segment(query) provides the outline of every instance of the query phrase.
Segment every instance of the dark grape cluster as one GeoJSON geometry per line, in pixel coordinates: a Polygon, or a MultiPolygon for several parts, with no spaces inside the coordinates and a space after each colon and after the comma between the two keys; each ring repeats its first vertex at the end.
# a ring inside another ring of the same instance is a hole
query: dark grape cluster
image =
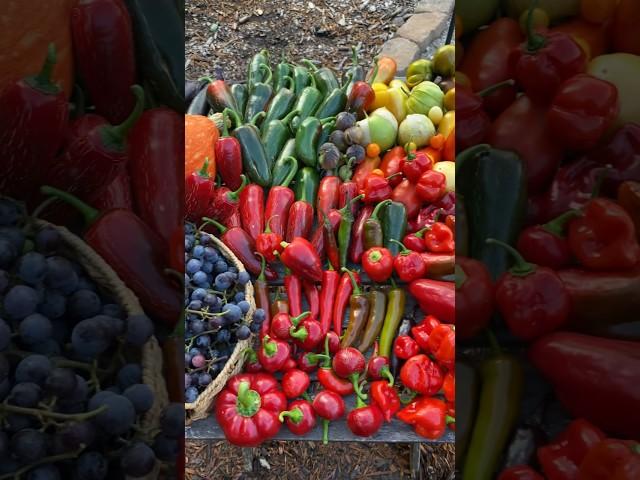
{"type": "Polygon", "coordinates": [[[163,461],[175,462],[184,421],[183,404],[174,404],[165,410],[160,432],[144,432],[141,423],[142,417],[156,402],[154,391],[144,383],[139,351],[155,332],[152,321],[144,315],[127,316],[125,311],[97,286],[85,270],[67,250],[57,230],[51,228],[37,229],[16,203],[0,197],[0,479],[21,478],[36,480],[74,479],[83,480],[117,479],[148,474],[163,461]]]}
{"type": "Polygon", "coordinates": [[[255,311],[252,322],[246,317],[251,306],[245,297],[245,286],[250,280],[250,275],[245,271],[239,272],[237,268],[230,264],[213,243],[209,234],[197,230],[193,224],[187,223],[185,229],[185,398],[188,403],[194,402],[198,396],[220,373],[238,341],[248,339],[252,333],[257,333],[265,317],[265,313],[261,308],[255,311]]]}

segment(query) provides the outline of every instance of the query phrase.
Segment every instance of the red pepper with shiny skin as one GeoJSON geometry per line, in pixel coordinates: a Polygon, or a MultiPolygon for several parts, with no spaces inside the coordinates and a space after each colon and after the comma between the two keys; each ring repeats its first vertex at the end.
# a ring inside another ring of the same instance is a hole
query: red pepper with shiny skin
{"type": "Polygon", "coordinates": [[[383,247],[372,247],[363,254],[362,261],[362,267],[366,274],[375,282],[381,283],[386,281],[391,277],[393,273],[394,260],[390,251],[383,247]]]}
{"type": "Polygon", "coordinates": [[[440,324],[433,329],[429,336],[428,342],[427,342],[429,351],[438,363],[450,370],[454,368],[455,364],[455,328],[453,325],[445,324],[440,324]]]}
{"type": "Polygon", "coordinates": [[[330,390],[323,390],[317,394],[313,400],[312,405],[317,415],[323,419],[323,443],[328,444],[328,429],[330,421],[339,419],[344,415],[345,409],[344,401],[341,396],[330,390]]]}
{"type": "MultiPolygon", "coordinates": [[[[326,255],[325,236],[324,223],[317,225],[311,237],[311,243],[313,246],[321,261],[324,262],[326,255]]],[[[336,232],[341,220],[341,213],[337,210],[330,211],[328,216],[333,232],[336,232]]]]}
{"type": "Polygon", "coordinates": [[[565,231],[567,222],[580,214],[575,210],[571,210],[554,219],[542,225],[533,225],[528,227],[521,232],[517,241],[517,249],[526,260],[532,263],[558,270],[571,264],[572,257],[565,231]]]}
{"type": "Polygon", "coordinates": [[[313,353],[300,352],[296,360],[297,368],[307,373],[310,373],[314,371],[318,368],[318,361],[312,357],[313,353]]]}
{"type": "MultiPolygon", "coordinates": [[[[87,202],[99,210],[104,210],[120,208],[124,209],[133,210],[133,203],[131,187],[131,180],[128,173],[123,170],[117,175],[113,181],[94,197],[87,202]]],[[[181,258],[182,265],[184,265],[184,258],[181,258]]],[[[212,190],[209,201],[214,193],[212,190]]],[[[189,200],[185,197],[185,203],[189,200]]]]}
{"type": "Polygon", "coordinates": [[[363,162],[358,165],[355,170],[351,179],[357,186],[357,194],[361,194],[364,190],[366,181],[368,176],[376,169],[380,166],[381,160],[379,156],[374,157],[366,157],[363,162]]]}
{"type": "Polygon", "coordinates": [[[364,196],[363,201],[365,204],[374,205],[390,198],[392,193],[392,190],[388,179],[382,176],[380,170],[375,170],[366,178],[363,192],[364,196]]]}
{"type": "Polygon", "coordinates": [[[541,475],[528,465],[517,465],[508,468],[502,471],[499,476],[497,480],[545,480],[541,475]]]}
{"type": "Polygon", "coordinates": [[[494,288],[492,279],[486,266],[477,260],[465,257],[456,256],[455,272],[456,276],[455,290],[456,302],[455,306],[456,312],[456,330],[460,339],[472,339],[488,326],[494,311],[494,288]]]}
{"type": "Polygon", "coordinates": [[[294,368],[284,373],[282,377],[281,384],[283,392],[287,398],[292,399],[302,396],[307,390],[310,384],[310,380],[309,375],[305,372],[296,368],[294,368]]]}
{"type": "Polygon", "coordinates": [[[267,219],[265,231],[260,233],[256,239],[256,251],[265,257],[268,262],[273,263],[277,260],[276,256],[274,255],[274,251],[281,252],[282,248],[280,245],[284,238],[275,233],[271,229],[270,224],[272,219],[267,219]]]}
{"type": "Polygon", "coordinates": [[[291,333],[295,330],[301,320],[308,316],[311,312],[305,312],[294,316],[287,313],[278,313],[274,315],[271,321],[270,332],[271,337],[287,341],[292,339],[291,333]]]}
{"type": "Polygon", "coordinates": [[[313,282],[304,281],[302,285],[304,294],[311,313],[311,317],[315,319],[319,319],[320,311],[320,295],[317,287],[313,282]]]}
{"type": "MultiPolygon", "coordinates": [[[[206,78],[210,83],[208,84],[206,94],[207,100],[212,109],[216,111],[223,111],[228,108],[237,112],[238,111],[238,107],[229,87],[224,80],[218,79],[214,81],[210,78],[206,78]]],[[[252,119],[246,119],[247,123],[252,119]]]]}
{"type": "Polygon", "coordinates": [[[602,441],[590,449],[580,465],[578,472],[578,479],[583,480],[635,479],[640,471],[640,444],[632,440],[622,440],[610,438],[602,441]]]}
{"type": "Polygon", "coordinates": [[[293,274],[298,276],[303,280],[318,282],[322,281],[322,271],[323,271],[319,257],[308,240],[301,237],[296,237],[290,243],[282,242],[284,250],[280,255],[280,259],[285,266],[290,269],[293,274]]]}
{"type": "Polygon", "coordinates": [[[455,391],[456,393],[455,384],[455,368],[445,374],[443,385],[443,393],[445,397],[446,401],[452,404],[455,404],[455,391]]]}
{"type": "MultiPolygon", "coordinates": [[[[358,187],[357,183],[349,179],[345,179],[340,185],[338,189],[338,203],[337,210],[342,208],[360,193],[358,187]]],[[[351,205],[351,209],[354,216],[358,214],[358,204],[354,201],[351,205]]]]}
{"type": "Polygon", "coordinates": [[[385,356],[378,355],[378,343],[375,341],[374,351],[373,355],[368,359],[366,370],[367,377],[373,380],[379,380],[386,379],[385,383],[388,383],[389,386],[393,386],[394,382],[394,378],[390,371],[389,358],[385,356]]]}
{"type": "Polygon", "coordinates": [[[430,353],[429,342],[428,344],[429,337],[435,328],[441,324],[439,320],[434,315],[428,315],[417,325],[411,328],[411,335],[421,349],[423,353],[430,353]]]}
{"type": "Polygon", "coordinates": [[[241,175],[243,171],[241,149],[239,141],[235,138],[229,135],[226,120],[228,119],[224,113],[224,118],[222,135],[219,137],[214,146],[216,167],[217,172],[220,176],[224,184],[231,190],[237,190],[240,186],[242,182],[241,175]]]}
{"type": "Polygon", "coordinates": [[[401,250],[395,258],[393,263],[395,272],[401,280],[408,283],[423,277],[426,272],[426,266],[422,258],[419,253],[409,250],[400,242],[392,238],[391,241],[400,245],[401,250]]]}
{"type": "MultiPolygon", "coordinates": [[[[247,186],[247,179],[243,174],[242,179],[242,184],[238,190],[232,191],[225,187],[224,186],[216,189],[214,197],[210,207],[210,215],[216,220],[224,224],[233,216],[237,213],[241,223],[242,223],[242,216],[240,213],[240,196],[241,194],[247,186]]],[[[255,238],[251,237],[254,242],[255,238]]]]}
{"type": "Polygon", "coordinates": [[[285,238],[289,242],[293,241],[296,237],[301,237],[306,239],[310,239],[311,230],[313,226],[314,217],[313,206],[304,200],[300,200],[293,203],[289,211],[287,229],[285,238]]]}
{"type": "Polygon", "coordinates": [[[415,218],[419,213],[423,205],[422,199],[418,196],[416,185],[407,179],[404,179],[394,188],[391,196],[391,200],[402,203],[405,207],[407,211],[407,216],[410,220],[415,218]]]}
{"type": "Polygon", "coordinates": [[[425,396],[418,399],[408,405],[398,412],[397,417],[402,421],[411,425],[414,425],[418,434],[428,439],[435,440],[441,437],[445,433],[446,425],[456,421],[447,414],[447,406],[442,400],[425,396]]]}
{"type": "Polygon", "coordinates": [[[336,295],[340,276],[338,272],[332,269],[323,270],[320,292],[320,311],[319,318],[323,334],[326,335],[332,325],[334,300],[336,295]]]}
{"type": "Polygon", "coordinates": [[[413,184],[417,183],[421,176],[428,170],[432,169],[433,165],[432,161],[426,154],[410,150],[409,146],[407,146],[407,154],[404,161],[402,169],[405,178],[409,180],[413,184]]]}
{"type": "Polygon", "coordinates": [[[89,2],[77,2],[71,11],[70,21],[76,67],[83,85],[96,108],[97,113],[104,116],[111,123],[121,123],[127,118],[135,103],[135,98],[131,93],[130,88],[137,80],[135,53],[135,48],[131,18],[123,0],[93,0],[89,2]]]}
{"type": "Polygon", "coordinates": [[[371,215],[373,211],[374,207],[370,205],[365,205],[358,213],[358,215],[353,225],[351,242],[349,246],[349,260],[356,264],[360,264],[364,250],[364,224],[371,215]]]}
{"type": "Polygon", "coordinates": [[[289,305],[289,312],[292,316],[296,317],[302,313],[302,282],[298,276],[293,274],[287,269],[284,276],[284,285],[289,305]]]}
{"type": "Polygon", "coordinates": [[[174,326],[179,320],[183,295],[182,290],[165,274],[167,249],[158,235],[130,210],[116,209],[100,212],[67,193],[45,185],[41,190],[44,195],[53,196],[72,206],[83,215],[86,226],[82,237],[104,260],[137,296],[146,311],[170,327],[174,326]]]}
{"type": "Polygon", "coordinates": [[[322,342],[325,337],[322,335],[322,328],[319,322],[314,317],[309,317],[303,319],[297,327],[295,331],[291,332],[291,336],[298,347],[305,351],[314,351],[322,342]]]}
{"type": "Polygon", "coordinates": [[[264,231],[264,191],[262,187],[256,184],[249,184],[240,192],[239,209],[243,228],[249,235],[255,241],[260,234],[264,231]]]}
{"type": "Polygon", "coordinates": [[[192,172],[185,180],[185,214],[187,219],[198,223],[208,212],[215,194],[215,181],[208,175],[209,161],[210,160],[206,159],[201,170],[192,172]]]}
{"type": "MultiPolygon", "coordinates": [[[[350,299],[350,297],[353,291],[353,286],[349,274],[345,272],[341,276],[338,284],[333,306],[333,312],[332,316],[333,320],[333,331],[340,337],[342,333],[342,324],[344,317],[345,311],[350,299]]],[[[357,271],[352,271],[356,282],[361,282],[360,277],[357,271]]]]}
{"type": "Polygon", "coordinates": [[[294,201],[295,196],[294,192],[290,188],[281,186],[274,186],[269,189],[264,214],[266,219],[271,219],[271,231],[277,234],[284,238],[286,233],[288,222],[289,211],[294,201]]]}
{"type": "Polygon", "coordinates": [[[453,253],[455,250],[455,244],[453,231],[445,224],[441,222],[436,222],[428,228],[424,236],[424,242],[426,249],[433,253],[453,253]]]}
{"type": "Polygon", "coordinates": [[[402,367],[400,371],[400,377],[403,384],[410,389],[415,391],[422,395],[429,396],[435,395],[442,387],[444,380],[444,375],[439,365],[434,362],[425,354],[419,354],[407,360],[402,367]]]}
{"type": "Polygon", "coordinates": [[[408,249],[415,252],[421,253],[426,251],[426,248],[424,238],[424,233],[428,230],[428,226],[414,233],[409,233],[403,238],[402,242],[406,247],[408,249]]]}
{"type": "Polygon", "coordinates": [[[353,347],[345,347],[338,350],[333,357],[332,362],[332,368],[336,375],[341,378],[350,380],[358,397],[366,399],[366,394],[363,393],[358,382],[361,374],[365,372],[366,364],[365,357],[360,351],[353,347]]]}
{"type": "Polygon", "coordinates": [[[319,185],[318,190],[316,204],[317,215],[318,223],[321,223],[324,219],[324,215],[329,213],[332,210],[338,208],[339,190],[342,183],[340,178],[336,176],[330,175],[322,178],[319,185]]]}
{"type": "Polygon", "coordinates": [[[364,81],[356,81],[354,84],[348,98],[347,105],[349,111],[357,115],[358,119],[362,117],[372,104],[375,99],[375,93],[371,85],[364,81]]]}
{"type": "MultiPolygon", "coordinates": [[[[329,265],[331,268],[336,270],[340,268],[340,253],[336,237],[336,234],[331,221],[326,215],[323,221],[323,227],[324,253],[328,259],[329,265]]],[[[340,211],[336,211],[340,217],[340,221],[342,221],[342,215],[340,211]]]]}
{"type": "Polygon", "coordinates": [[[376,403],[368,405],[358,396],[356,399],[356,407],[350,411],[347,417],[347,425],[350,431],[355,435],[365,437],[369,437],[375,434],[380,428],[384,420],[383,413],[376,403]]]}
{"type": "Polygon", "coordinates": [[[407,360],[412,357],[420,353],[420,347],[414,339],[408,335],[399,335],[394,341],[394,354],[399,358],[403,360],[407,360]]]}
{"type": "Polygon", "coordinates": [[[311,403],[309,401],[302,399],[293,401],[288,407],[288,410],[284,411],[279,414],[279,418],[281,422],[285,422],[290,431],[296,435],[305,435],[316,427],[316,415],[311,403]]]}
{"type": "Polygon", "coordinates": [[[438,201],[446,193],[446,178],[443,173],[433,170],[427,170],[421,175],[416,184],[416,194],[422,201],[432,203],[438,201]]]}
{"type": "Polygon", "coordinates": [[[386,381],[382,380],[371,382],[370,391],[373,402],[379,407],[386,422],[390,423],[393,416],[400,408],[401,404],[399,396],[395,388],[386,381]]]}
{"type": "Polygon", "coordinates": [[[379,167],[382,171],[385,177],[389,178],[390,185],[394,188],[402,181],[402,176],[394,176],[397,172],[402,172],[404,161],[406,154],[405,149],[401,146],[395,146],[386,152],[379,167]]]}
{"type": "Polygon", "coordinates": [[[256,279],[252,283],[254,288],[254,292],[256,307],[264,310],[265,317],[260,330],[260,339],[261,339],[270,332],[271,318],[272,317],[271,310],[271,302],[269,290],[269,286],[266,280],[265,272],[266,266],[266,260],[264,256],[258,253],[261,261],[261,270],[256,279]]]}
{"type": "Polygon", "coordinates": [[[428,279],[419,279],[410,283],[409,287],[409,291],[416,299],[420,307],[423,311],[433,315],[440,319],[444,323],[455,323],[456,316],[455,299],[456,294],[454,285],[450,282],[446,282],[428,279]]]}
{"type": "Polygon", "coordinates": [[[262,340],[260,346],[257,351],[257,357],[264,370],[270,373],[282,370],[291,354],[291,349],[288,343],[285,341],[265,335],[262,340]]]}
{"type": "Polygon", "coordinates": [[[52,82],[52,71],[56,62],[55,45],[50,44],[42,70],[36,75],[19,80],[5,86],[0,95],[0,178],[0,192],[8,196],[29,201],[38,194],[37,188],[40,183],[33,178],[39,179],[43,170],[51,163],[63,143],[68,125],[69,105],[64,92],[52,82]]]}

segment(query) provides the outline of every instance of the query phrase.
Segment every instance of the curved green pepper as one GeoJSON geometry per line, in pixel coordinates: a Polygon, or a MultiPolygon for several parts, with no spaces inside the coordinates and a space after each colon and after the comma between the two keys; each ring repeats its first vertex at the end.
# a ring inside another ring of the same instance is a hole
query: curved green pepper
{"type": "Polygon", "coordinates": [[[364,250],[367,250],[374,247],[382,247],[384,241],[382,224],[379,217],[380,210],[386,206],[392,200],[384,200],[376,205],[372,213],[365,222],[363,229],[364,250]]]}
{"type": "Polygon", "coordinates": [[[356,82],[365,80],[365,71],[363,67],[359,63],[358,55],[358,51],[356,47],[352,47],[352,65],[344,74],[342,79],[343,87],[346,83],[347,85],[345,92],[348,97],[353,87],[356,82]]]}
{"type": "Polygon", "coordinates": [[[271,70],[267,65],[263,64],[261,68],[267,71],[267,76],[264,82],[260,82],[254,83],[250,91],[250,95],[248,99],[244,114],[245,121],[251,120],[259,113],[265,111],[273,95],[273,89],[271,85],[271,79],[272,75],[271,70]]]}
{"type": "Polygon", "coordinates": [[[368,294],[370,309],[368,319],[361,338],[360,343],[357,347],[362,353],[368,351],[378,337],[383,325],[386,311],[386,296],[383,291],[375,289],[371,289],[368,294]]]}
{"type": "MultiPolygon", "coordinates": [[[[283,118],[290,112],[291,112],[296,101],[295,93],[289,88],[281,88],[271,101],[267,110],[267,114],[262,125],[263,128],[273,120],[278,120],[283,118]]],[[[288,77],[286,77],[288,82],[291,84],[292,80],[288,77]]]]}
{"type": "Polygon", "coordinates": [[[254,55],[248,65],[247,80],[248,85],[248,89],[251,90],[254,84],[259,83],[263,83],[266,78],[266,73],[262,69],[261,65],[269,65],[269,55],[268,50],[264,49],[254,55]]]}
{"type": "Polygon", "coordinates": [[[318,172],[314,168],[308,167],[303,167],[305,168],[299,169],[295,177],[295,189],[294,187],[295,199],[298,201],[305,201],[313,206],[316,204],[316,199],[320,180],[318,172]]]}
{"type": "Polygon", "coordinates": [[[270,170],[272,170],[275,161],[286,143],[291,137],[291,132],[289,127],[289,123],[293,117],[298,113],[294,110],[282,119],[276,119],[272,120],[267,124],[263,121],[263,131],[261,139],[266,155],[270,170]]]}
{"type": "Polygon", "coordinates": [[[296,103],[294,109],[299,111],[299,114],[292,124],[293,129],[295,131],[303,120],[314,114],[323,101],[323,96],[315,86],[315,80],[311,77],[312,85],[305,88],[304,89],[298,98],[296,103]]]}
{"type": "Polygon", "coordinates": [[[393,256],[397,256],[400,251],[399,245],[391,240],[395,240],[401,242],[406,233],[407,225],[407,216],[406,207],[400,202],[391,201],[382,207],[380,213],[383,232],[383,244],[385,248],[389,249],[393,256]]]}
{"type": "Polygon", "coordinates": [[[281,61],[276,67],[273,80],[275,90],[278,91],[286,86],[288,82],[287,78],[291,79],[292,82],[291,75],[293,74],[293,70],[290,63],[287,62],[285,58],[283,53],[281,61]]]}
{"type": "Polygon", "coordinates": [[[308,117],[302,121],[296,132],[295,140],[296,154],[296,158],[307,166],[314,167],[317,165],[317,155],[319,144],[319,140],[322,133],[322,123],[315,117],[308,117]]]}
{"type": "Polygon", "coordinates": [[[306,65],[313,74],[317,88],[324,97],[335,89],[341,87],[334,72],[328,67],[317,68],[311,61],[307,60],[301,61],[306,65]]]}
{"type": "Polygon", "coordinates": [[[312,85],[313,77],[309,71],[303,66],[297,65],[293,67],[294,92],[298,98],[302,93],[306,87],[312,85]]]}
{"type": "MultiPolygon", "coordinates": [[[[235,100],[238,109],[237,112],[243,115],[246,107],[249,95],[248,89],[246,85],[238,83],[231,86],[231,92],[235,100]]],[[[243,120],[245,118],[242,116],[243,120]]]]}
{"type": "Polygon", "coordinates": [[[391,353],[391,349],[401,320],[404,313],[406,301],[406,293],[405,289],[396,287],[391,289],[388,294],[387,309],[380,336],[378,355],[389,357],[391,353]]]}
{"type": "MultiPolygon", "coordinates": [[[[326,123],[323,124],[322,128],[322,132],[319,139],[318,144],[319,147],[328,141],[331,134],[335,129],[336,120],[331,120],[326,123]]],[[[329,118],[333,118],[335,117],[331,117],[329,118]]]]}
{"type": "Polygon", "coordinates": [[[347,102],[347,94],[344,92],[349,85],[348,83],[339,88],[335,88],[323,101],[314,114],[318,118],[323,119],[329,117],[335,116],[339,113],[345,110],[347,102]]]}
{"type": "Polygon", "coordinates": [[[259,135],[259,131],[253,122],[261,115],[264,115],[264,111],[258,114],[253,118],[251,123],[243,124],[238,113],[230,109],[225,109],[224,113],[231,119],[235,127],[231,135],[240,142],[243,164],[243,170],[252,182],[264,187],[271,186],[271,172],[267,161],[266,154],[259,135]]]}
{"type": "Polygon", "coordinates": [[[298,171],[298,162],[293,156],[285,156],[281,161],[279,158],[275,165],[274,164],[272,186],[281,186],[288,187],[298,171]]]}

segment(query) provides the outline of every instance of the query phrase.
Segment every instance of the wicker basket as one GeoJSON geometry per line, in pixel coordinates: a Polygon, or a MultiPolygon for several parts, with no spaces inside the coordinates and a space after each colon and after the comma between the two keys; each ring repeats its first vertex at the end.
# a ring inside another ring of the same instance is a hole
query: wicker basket
{"type": "MultiPolygon", "coordinates": [[[[108,264],[81,239],[64,227],[58,226],[42,220],[34,220],[35,229],[52,228],[59,233],[69,252],[74,255],[74,260],[78,261],[97,284],[112,295],[115,301],[119,303],[128,315],[142,314],[144,312],[133,292],[127,287],[108,264]]],[[[154,391],[155,401],[152,407],[142,418],[142,427],[144,431],[149,432],[158,431],[162,412],[169,402],[168,395],[162,369],[163,358],[161,349],[156,338],[152,336],[150,340],[143,346],[141,354],[141,363],[143,371],[143,381],[154,391]]]]}
{"type": "MultiPolygon", "coordinates": [[[[242,369],[244,362],[244,357],[243,352],[253,344],[254,336],[252,335],[248,339],[239,341],[236,345],[224,368],[206,389],[200,394],[195,402],[184,404],[187,411],[187,419],[189,422],[203,418],[209,415],[212,406],[216,396],[224,387],[230,377],[239,373],[242,369]]],[[[243,265],[228,247],[213,235],[209,235],[215,245],[222,254],[228,260],[237,268],[239,272],[246,271],[243,265]]],[[[253,285],[248,281],[245,287],[245,299],[249,302],[250,306],[249,310],[245,316],[250,324],[252,320],[256,307],[255,303],[253,285]]]]}

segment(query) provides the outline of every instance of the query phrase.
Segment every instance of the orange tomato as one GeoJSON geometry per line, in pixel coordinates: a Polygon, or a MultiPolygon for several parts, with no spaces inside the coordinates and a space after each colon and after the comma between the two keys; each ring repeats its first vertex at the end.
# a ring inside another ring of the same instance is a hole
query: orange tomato
{"type": "Polygon", "coordinates": [[[437,150],[441,150],[444,146],[445,142],[445,138],[443,134],[438,134],[431,137],[429,145],[433,148],[437,150]]]}
{"type": "Polygon", "coordinates": [[[367,145],[366,150],[366,155],[369,157],[376,157],[380,155],[381,151],[380,146],[375,143],[371,143],[367,145]]]}
{"type": "Polygon", "coordinates": [[[216,173],[215,153],[214,146],[219,136],[219,132],[213,121],[206,116],[185,114],[185,177],[189,175],[193,172],[201,169],[206,159],[210,160],[208,171],[211,178],[215,177],[216,173]]]}

